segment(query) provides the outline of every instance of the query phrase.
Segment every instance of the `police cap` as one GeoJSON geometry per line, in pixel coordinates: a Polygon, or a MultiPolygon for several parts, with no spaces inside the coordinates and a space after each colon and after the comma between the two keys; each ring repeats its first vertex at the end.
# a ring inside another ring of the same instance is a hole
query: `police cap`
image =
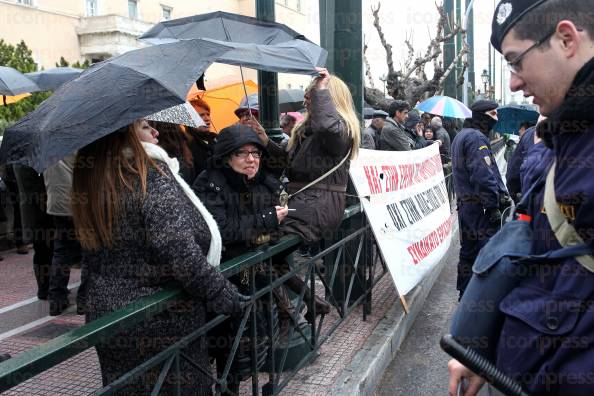
{"type": "Polygon", "coordinates": [[[523,16],[538,6],[549,0],[503,0],[498,5],[495,11],[492,22],[492,33],[490,41],[493,46],[497,51],[502,52],[501,48],[501,44],[509,30],[514,27],[516,23],[520,21],[523,16]]]}
{"type": "Polygon", "coordinates": [[[498,103],[494,101],[490,100],[477,100],[470,106],[470,110],[474,113],[483,113],[488,111],[493,110],[498,108],[498,103]]]}

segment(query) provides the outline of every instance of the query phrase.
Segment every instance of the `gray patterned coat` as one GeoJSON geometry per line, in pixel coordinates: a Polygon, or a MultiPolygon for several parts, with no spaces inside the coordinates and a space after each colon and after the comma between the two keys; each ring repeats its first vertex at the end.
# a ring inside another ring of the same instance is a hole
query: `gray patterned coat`
{"type": "MultiPolygon", "coordinates": [[[[101,366],[104,386],[205,323],[206,313],[231,313],[240,310],[236,290],[218,271],[207,263],[204,251],[209,248],[210,236],[206,223],[176,182],[165,164],[157,162],[165,171],[166,176],[151,168],[148,173],[146,199],[141,198],[138,184],[135,193],[125,194],[122,203],[123,213],[117,218],[114,227],[115,246],[111,249],[101,249],[96,252],[85,252],[83,261],[89,272],[88,311],[86,321],[90,322],[110,312],[120,309],[141,297],[148,296],[167,287],[183,287],[188,296],[169,304],[166,311],[117,335],[96,348],[101,366]]],[[[181,364],[181,395],[199,395],[210,394],[210,380],[182,359],[181,364]]],[[[148,395],[159,373],[153,370],[118,393],[124,395],[148,395]]],[[[200,338],[184,351],[202,368],[208,369],[208,357],[205,339],[200,338]]],[[[166,379],[165,394],[172,393],[172,382],[176,380],[171,376],[166,379]]]]}

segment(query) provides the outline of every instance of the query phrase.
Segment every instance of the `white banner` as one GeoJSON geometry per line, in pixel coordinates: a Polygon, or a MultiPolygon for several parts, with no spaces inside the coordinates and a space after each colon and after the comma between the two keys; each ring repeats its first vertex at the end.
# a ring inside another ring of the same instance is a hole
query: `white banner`
{"type": "Polygon", "coordinates": [[[451,216],[449,203],[439,151],[437,143],[423,149],[404,152],[383,151],[360,149],[358,159],[350,164],[350,174],[369,220],[380,250],[400,295],[405,295],[418,284],[427,273],[440,261],[447,251],[451,243],[453,215],[451,216]]]}

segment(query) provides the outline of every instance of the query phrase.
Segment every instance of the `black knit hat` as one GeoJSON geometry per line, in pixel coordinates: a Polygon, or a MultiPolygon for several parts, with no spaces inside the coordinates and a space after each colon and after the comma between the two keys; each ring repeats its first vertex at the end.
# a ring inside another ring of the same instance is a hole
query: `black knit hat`
{"type": "Polygon", "coordinates": [[[518,22],[529,12],[538,6],[549,0],[502,0],[498,5],[495,11],[492,22],[492,34],[490,39],[491,43],[496,50],[501,53],[501,45],[506,35],[515,25],[518,22]]]}
{"type": "Polygon", "coordinates": [[[236,150],[247,144],[253,144],[259,147],[260,149],[265,150],[265,148],[255,132],[248,126],[240,124],[236,124],[222,129],[217,138],[217,142],[214,147],[213,160],[219,160],[226,157],[236,150]]]}

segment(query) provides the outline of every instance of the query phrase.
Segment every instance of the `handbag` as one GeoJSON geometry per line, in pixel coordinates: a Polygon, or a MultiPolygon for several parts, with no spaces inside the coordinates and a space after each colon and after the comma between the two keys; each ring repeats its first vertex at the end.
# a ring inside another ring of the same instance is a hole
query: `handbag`
{"type": "MultiPolygon", "coordinates": [[[[531,250],[533,233],[528,216],[520,214],[517,219],[505,224],[497,234],[492,237],[479,253],[473,267],[473,275],[454,314],[451,327],[451,334],[463,345],[473,349],[488,359],[494,358],[497,344],[504,320],[504,315],[499,309],[499,304],[530,272],[527,264],[540,263],[572,257],[591,271],[593,270],[583,263],[584,259],[593,263],[591,248],[583,242],[573,227],[568,224],[556,203],[554,191],[554,172],[555,164],[553,163],[546,177],[544,201],[548,219],[555,234],[563,248],[550,251],[540,255],[532,255],[531,250]]],[[[519,204],[516,213],[524,208],[531,192],[538,186],[542,185],[543,175],[526,193],[519,204]]]]}

